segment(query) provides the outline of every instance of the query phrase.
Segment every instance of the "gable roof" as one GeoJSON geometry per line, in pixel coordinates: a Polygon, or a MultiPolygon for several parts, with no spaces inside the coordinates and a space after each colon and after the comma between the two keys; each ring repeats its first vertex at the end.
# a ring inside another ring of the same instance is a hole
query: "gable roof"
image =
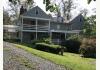
{"type": "Polygon", "coordinates": [[[81,30],[83,26],[84,22],[84,17],[80,14],[77,16],[71,21],[70,22],[71,25],[73,30],[78,29],[76,30],[81,30]]]}
{"type": "Polygon", "coordinates": [[[34,7],[23,14],[23,16],[33,17],[40,18],[50,19],[50,18],[42,9],[37,6],[35,7],[34,7]]]}

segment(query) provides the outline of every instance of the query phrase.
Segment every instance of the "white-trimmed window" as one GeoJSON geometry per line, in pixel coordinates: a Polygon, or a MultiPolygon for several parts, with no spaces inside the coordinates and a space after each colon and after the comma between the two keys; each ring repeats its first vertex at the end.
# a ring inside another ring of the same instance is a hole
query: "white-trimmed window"
{"type": "Polygon", "coordinates": [[[57,29],[59,30],[60,29],[60,25],[57,25],[57,29]]]}

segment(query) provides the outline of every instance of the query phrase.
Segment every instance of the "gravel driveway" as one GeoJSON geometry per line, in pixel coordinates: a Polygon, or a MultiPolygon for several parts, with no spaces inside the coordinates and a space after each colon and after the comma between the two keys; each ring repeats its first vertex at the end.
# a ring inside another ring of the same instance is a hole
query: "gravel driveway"
{"type": "Polygon", "coordinates": [[[3,45],[4,52],[3,50],[4,53],[3,54],[4,58],[3,56],[4,60],[3,59],[4,65],[3,63],[4,67],[4,70],[66,70],[63,66],[57,65],[49,61],[44,59],[31,54],[31,53],[28,52],[22,49],[20,49],[16,47],[15,46],[13,43],[4,42],[4,47],[3,45]]]}

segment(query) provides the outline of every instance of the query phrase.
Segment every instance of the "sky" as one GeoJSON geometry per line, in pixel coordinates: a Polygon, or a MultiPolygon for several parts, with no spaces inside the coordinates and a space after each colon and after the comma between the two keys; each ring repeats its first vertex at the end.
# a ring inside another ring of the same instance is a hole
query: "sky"
{"type": "MultiPolygon", "coordinates": [[[[93,14],[96,14],[91,10],[95,8],[96,8],[96,2],[93,1],[89,4],[87,4],[87,0],[73,0],[74,4],[77,6],[76,9],[72,10],[72,15],[74,15],[74,16],[80,13],[80,10],[84,9],[88,9],[88,14],[87,15],[89,16],[93,14]]],[[[35,3],[36,1],[36,5],[38,5],[41,9],[47,13],[49,13],[51,12],[47,12],[45,9],[45,5],[43,4],[43,0],[34,0],[35,3]]],[[[7,0],[2,0],[4,1],[3,4],[3,5],[5,9],[9,9],[10,8],[7,3],[9,1],[7,0]]],[[[55,1],[59,1],[61,0],[57,0],[55,1]]]]}

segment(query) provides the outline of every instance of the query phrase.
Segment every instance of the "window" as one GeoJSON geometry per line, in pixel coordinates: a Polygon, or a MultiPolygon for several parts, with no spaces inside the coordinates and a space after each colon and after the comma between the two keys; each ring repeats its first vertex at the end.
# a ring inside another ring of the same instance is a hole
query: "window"
{"type": "Polygon", "coordinates": [[[82,19],[80,17],[80,22],[82,22],[82,19]]]}
{"type": "Polygon", "coordinates": [[[36,15],[38,15],[38,10],[36,8],[36,15]]]}
{"type": "Polygon", "coordinates": [[[60,29],[60,25],[57,25],[57,29],[60,29]]]}

